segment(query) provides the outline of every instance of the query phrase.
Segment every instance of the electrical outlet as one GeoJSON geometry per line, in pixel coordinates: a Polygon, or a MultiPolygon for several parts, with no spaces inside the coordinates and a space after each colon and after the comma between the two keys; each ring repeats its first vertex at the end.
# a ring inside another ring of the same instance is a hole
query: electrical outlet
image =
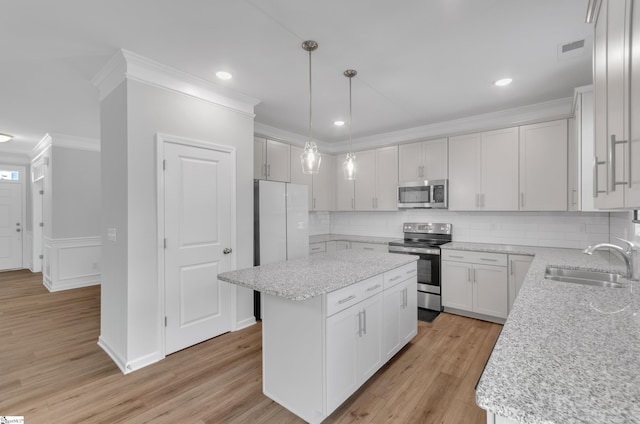
{"type": "Polygon", "coordinates": [[[108,241],[116,242],[116,228],[108,228],[107,231],[107,235],[108,241]]]}

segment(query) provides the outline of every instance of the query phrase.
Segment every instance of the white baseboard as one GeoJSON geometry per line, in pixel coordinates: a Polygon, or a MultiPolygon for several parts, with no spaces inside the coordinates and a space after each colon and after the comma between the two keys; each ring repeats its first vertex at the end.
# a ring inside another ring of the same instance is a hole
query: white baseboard
{"type": "Polygon", "coordinates": [[[100,264],[101,260],[101,237],[83,237],[59,239],[44,238],[43,284],[50,291],[57,291],[89,286],[100,284],[101,278],[100,264]]]}
{"type": "Polygon", "coordinates": [[[98,346],[102,348],[118,367],[123,374],[127,374],[159,361],[164,358],[158,351],[131,361],[127,361],[115,352],[110,346],[107,340],[101,335],[98,340],[98,346]]]}
{"type": "Polygon", "coordinates": [[[236,331],[241,330],[255,324],[256,320],[254,316],[241,320],[237,322],[235,328],[231,331],[236,331]]]}
{"type": "Polygon", "coordinates": [[[100,335],[97,343],[99,347],[101,347],[114,362],[116,364],[123,374],[127,373],[126,365],[126,361],[122,358],[111,348],[109,344],[102,335],[100,335]]]}

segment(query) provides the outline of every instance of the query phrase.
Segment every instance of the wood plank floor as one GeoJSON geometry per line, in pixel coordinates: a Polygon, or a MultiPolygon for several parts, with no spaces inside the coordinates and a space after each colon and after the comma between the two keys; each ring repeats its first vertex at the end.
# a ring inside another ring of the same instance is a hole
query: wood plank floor
{"type": "MultiPolygon", "coordinates": [[[[23,270],[0,273],[0,415],[24,415],[26,423],[229,423],[301,423],[301,420],[262,394],[261,361],[261,328],[259,324],[238,332],[226,334],[169,356],[165,360],[125,376],[97,345],[100,321],[100,290],[98,286],[53,293],[49,293],[42,284],[42,275],[23,270]]],[[[474,387],[501,329],[500,325],[443,313],[431,324],[420,322],[417,337],[326,420],[325,423],[485,423],[485,413],[475,405],[474,387]]]]}

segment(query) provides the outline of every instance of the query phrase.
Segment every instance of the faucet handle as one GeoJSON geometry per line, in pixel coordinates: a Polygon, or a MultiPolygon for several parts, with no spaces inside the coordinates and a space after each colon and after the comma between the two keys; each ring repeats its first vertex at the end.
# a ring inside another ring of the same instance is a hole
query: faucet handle
{"type": "Polygon", "coordinates": [[[626,245],[627,243],[627,251],[629,252],[634,251],[637,247],[636,243],[633,242],[628,240],[617,237],[616,238],[616,239],[625,243],[626,245]]]}

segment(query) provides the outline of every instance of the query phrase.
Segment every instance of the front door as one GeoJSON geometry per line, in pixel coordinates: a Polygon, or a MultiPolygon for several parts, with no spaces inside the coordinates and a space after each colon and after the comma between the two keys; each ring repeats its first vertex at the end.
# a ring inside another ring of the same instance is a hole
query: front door
{"type": "Polygon", "coordinates": [[[22,184],[18,183],[0,183],[0,270],[17,269],[22,268],[23,245],[22,204],[21,194],[22,192],[22,184]]]}
{"type": "Polygon", "coordinates": [[[232,162],[230,153],[169,142],[164,143],[165,169],[164,173],[165,225],[166,246],[165,253],[165,310],[166,314],[165,353],[169,354],[229,331],[231,327],[229,300],[230,288],[228,284],[217,280],[217,275],[230,269],[229,255],[224,252],[231,244],[231,200],[232,162]]]}

